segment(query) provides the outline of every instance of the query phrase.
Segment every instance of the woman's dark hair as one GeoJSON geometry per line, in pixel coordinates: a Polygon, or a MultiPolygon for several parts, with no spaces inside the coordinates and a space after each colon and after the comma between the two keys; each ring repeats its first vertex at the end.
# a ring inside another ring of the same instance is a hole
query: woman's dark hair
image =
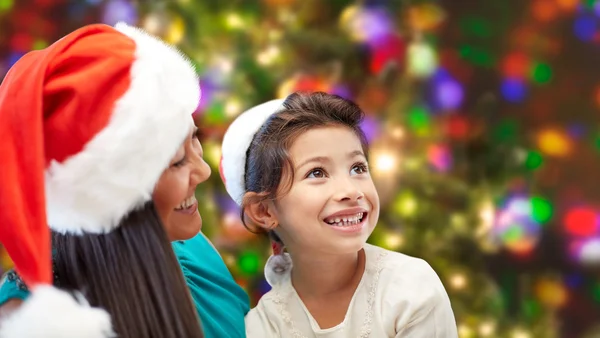
{"type": "Polygon", "coordinates": [[[80,291],[92,306],[103,308],[110,313],[114,330],[119,338],[160,338],[203,337],[201,325],[183,276],[165,231],[152,202],[148,202],[143,208],[131,212],[121,223],[119,227],[107,234],[94,234],[76,235],[52,233],[54,276],[55,286],[71,291],[80,291]]]}
{"type": "MultiPolygon", "coordinates": [[[[290,95],[285,99],[282,110],[274,114],[268,119],[254,136],[246,155],[245,174],[245,192],[253,192],[257,194],[243,198],[241,210],[241,216],[244,226],[252,232],[261,232],[261,228],[253,229],[248,227],[245,215],[245,208],[250,204],[268,200],[274,200],[279,196],[286,194],[291,187],[294,177],[294,166],[288,152],[292,144],[300,135],[309,130],[322,127],[333,126],[345,126],[354,132],[361,142],[364,154],[368,157],[368,149],[366,137],[360,126],[364,113],[355,103],[338,96],[321,92],[307,93],[298,92],[290,95]]],[[[273,240],[280,241],[275,233],[269,232],[273,240]]]]}

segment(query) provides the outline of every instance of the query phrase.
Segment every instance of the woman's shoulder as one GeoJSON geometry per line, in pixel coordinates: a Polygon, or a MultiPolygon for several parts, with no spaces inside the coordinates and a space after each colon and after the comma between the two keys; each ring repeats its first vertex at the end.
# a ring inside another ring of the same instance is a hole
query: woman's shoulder
{"type": "Polygon", "coordinates": [[[177,258],[182,268],[194,270],[209,270],[212,272],[229,275],[228,271],[220,254],[210,241],[203,233],[199,233],[199,234],[188,240],[172,242],[172,247],[177,258]]]}
{"type": "Polygon", "coordinates": [[[237,294],[244,293],[234,280],[225,263],[218,252],[207,238],[201,233],[191,239],[172,243],[174,251],[187,283],[189,287],[197,286],[204,290],[208,287],[220,289],[226,289],[237,294]]]}
{"type": "Polygon", "coordinates": [[[180,240],[172,242],[172,246],[176,254],[186,255],[197,252],[203,252],[208,251],[215,250],[206,237],[201,233],[189,239],[185,240],[180,240]]]}

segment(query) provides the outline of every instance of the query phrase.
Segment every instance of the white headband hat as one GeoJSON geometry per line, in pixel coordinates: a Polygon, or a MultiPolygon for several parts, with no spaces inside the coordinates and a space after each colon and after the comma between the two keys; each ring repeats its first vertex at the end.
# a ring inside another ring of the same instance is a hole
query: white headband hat
{"type": "Polygon", "coordinates": [[[222,144],[222,152],[219,170],[226,189],[231,198],[239,205],[241,205],[245,190],[245,181],[246,155],[253,138],[270,116],[282,110],[285,99],[276,99],[251,108],[238,116],[231,124],[228,128],[224,136],[222,144]]]}
{"type": "MultiPolygon", "coordinates": [[[[239,205],[241,205],[245,191],[245,180],[246,156],[249,148],[255,135],[272,115],[285,109],[283,105],[285,99],[277,99],[256,106],[240,114],[231,124],[225,134],[222,145],[222,155],[219,170],[227,191],[233,200],[239,205]]],[[[272,286],[278,284],[285,279],[286,274],[292,267],[292,263],[291,258],[288,253],[280,252],[280,254],[274,254],[270,256],[266,263],[264,271],[267,282],[272,286]]]]}

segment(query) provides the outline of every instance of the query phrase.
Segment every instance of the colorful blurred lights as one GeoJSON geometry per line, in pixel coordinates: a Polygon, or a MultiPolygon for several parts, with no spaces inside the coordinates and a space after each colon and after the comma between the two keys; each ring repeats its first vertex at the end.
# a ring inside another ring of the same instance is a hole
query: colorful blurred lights
{"type": "Polygon", "coordinates": [[[459,115],[455,115],[450,117],[446,125],[446,132],[451,138],[456,139],[464,139],[468,135],[469,129],[469,124],[465,117],[459,115]]]}
{"type": "Polygon", "coordinates": [[[537,63],[532,67],[531,72],[531,77],[533,81],[539,84],[541,84],[548,83],[552,78],[552,70],[549,65],[548,65],[544,63],[537,63]]]}
{"type": "Polygon", "coordinates": [[[387,173],[392,171],[396,169],[397,165],[397,162],[395,156],[391,154],[385,153],[380,153],[382,154],[377,154],[374,161],[376,170],[379,172],[387,173]]]}
{"type": "Polygon", "coordinates": [[[414,131],[417,135],[422,136],[426,135],[429,131],[431,122],[428,110],[424,107],[420,106],[416,106],[411,109],[408,113],[407,119],[408,119],[407,123],[410,129],[414,131]]]}
{"type": "Polygon", "coordinates": [[[428,147],[427,154],[428,160],[430,164],[434,167],[434,169],[440,172],[447,172],[451,168],[453,160],[452,155],[447,145],[439,144],[433,144],[428,147]]]}
{"type": "Polygon", "coordinates": [[[391,32],[393,28],[393,24],[387,11],[382,8],[368,8],[357,5],[353,5],[346,8],[342,13],[340,17],[340,25],[350,36],[354,40],[360,42],[371,42],[375,41],[391,32]]]}
{"type": "Polygon", "coordinates": [[[14,51],[10,53],[7,60],[8,62],[8,68],[11,68],[25,53],[18,52],[14,52],[14,51]]]}
{"type": "Polygon", "coordinates": [[[562,306],[567,302],[568,296],[567,291],[564,285],[560,282],[556,280],[546,278],[538,281],[535,286],[535,292],[538,298],[541,302],[547,306],[554,308],[558,308],[562,306]]]}
{"type": "MultiPolygon", "coordinates": [[[[214,141],[204,140],[203,139],[202,143],[204,150],[204,157],[208,164],[213,167],[217,167],[219,165],[221,157],[221,148],[220,144],[214,141]]],[[[237,214],[237,215],[239,219],[239,214],[237,214]]]]}
{"type": "Polygon", "coordinates": [[[593,10],[596,15],[596,16],[600,16],[600,1],[595,1],[593,5],[593,10]]]}
{"type": "Polygon", "coordinates": [[[596,19],[592,16],[585,14],[575,19],[573,28],[575,34],[581,41],[592,41],[596,35],[597,27],[596,19]]]}
{"type": "Polygon", "coordinates": [[[530,65],[530,61],[527,55],[521,52],[513,52],[509,54],[503,59],[502,70],[505,76],[509,78],[513,78],[524,79],[529,69],[530,65]]]}
{"type": "Polygon", "coordinates": [[[490,201],[486,201],[482,206],[479,212],[479,216],[481,223],[477,231],[477,235],[482,235],[488,232],[493,226],[495,218],[495,210],[494,206],[490,201]]]}
{"type": "Polygon", "coordinates": [[[234,63],[230,58],[224,57],[217,57],[214,62],[217,68],[224,73],[228,74],[232,72],[234,67],[234,63]]]}
{"type": "Polygon", "coordinates": [[[172,17],[172,21],[165,37],[166,41],[172,44],[177,44],[182,41],[185,35],[185,30],[186,26],[183,18],[179,16],[172,17]]]}
{"type": "Polygon", "coordinates": [[[436,85],[435,90],[435,96],[440,108],[450,110],[459,108],[462,103],[464,95],[462,86],[459,82],[451,78],[449,78],[441,81],[436,85]]]}
{"type": "Polygon", "coordinates": [[[499,212],[494,228],[494,232],[498,238],[509,251],[518,254],[527,254],[536,246],[540,233],[540,226],[533,215],[533,208],[534,203],[529,199],[521,197],[517,197],[509,200],[504,209],[499,212]]]}
{"type": "Polygon", "coordinates": [[[556,4],[563,9],[568,10],[574,10],[577,6],[579,4],[580,0],[555,0],[556,4]]]}
{"type": "Polygon", "coordinates": [[[526,97],[527,93],[527,89],[525,84],[522,80],[515,78],[507,78],[502,81],[501,86],[501,93],[504,98],[508,101],[512,103],[519,103],[523,101],[526,97]]]}
{"type": "Polygon", "coordinates": [[[576,207],[567,211],[564,217],[564,225],[567,233],[573,236],[579,236],[586,237],[596,235],[600,229],[599,228],[599,219],[597,213],[591,207],[576,207]]]}
{"type": "Polygon", "coordinates": [[[394,208],[395,212],[402,216],[409,217],[413,215],[417,210],[418,205],[416,200],[413,194],[409,191],[405,191],[400,193],[394,202],[394,208]]]}
{"type": "Polygon", "coordinates": [[[225,105],[225,113],[228,117],[232,118],[236,116],[240,113],[242,109],[241,104],[239,100],[229,100],[225,105]]]}
{"type": "Polygon", "coordinates": [[[462,323],[458,325],[457,330],[458,328],[459,337],[464,338],[472,338],[474,335],[474,333],[472,329],[467,325],[463,323],[462,323]]]}
{"type": "Polygon", "coordinates": [[[550,220],[553,214],[553,210],[552,206],[549,201],[540,197],[534,197],[530,199],[531,207],[531,211],[533,219],[539,223],[544,223],[550,220]]]}
{"type": "Polygon", "coordinates": [[[373,117],[369,116],[365,116],[365,117],[362,122],[361,121],[360,127],[363,132],[364,133],[367,140],[369,142],[373,141],[379,134],[380,136],[380,124],[379,120],[373,117]]]}
{"type": "Polygon", "coordinates": [[[404,129],[398,125],[391,130],[391,136],[396,139],[401,139],[404,137],[405,133],[404,129]]]}
{"type": "Polygon", "coordinates": [[[592,238],[584,243],[580,249],[579,255],[579,259],[582,263],[587,264],[596,264],[600,263],[600,238],[592,238]]]}
{"type": "Polygon", "coordinates": [[[135,7],[131,2],[122,0],[111,0],[106,4],[102,18],[102,22],[108,25],[114,26],[117,22],[124,22],[131,25],[135,24],[137,21],[137,11],[135,7]]]}
{"type": "Polygon", "coordinates": [[[460,273],[456,273],[451,276],[449,281],[452,288],[459,290],[464,289],[467,285],[467,279],[464,274],[460,273]]]}
{"type": "Polygon", "coordinates": [[[532,14],[535,19],[546,22],[553,20],[557,16],[558,12],[558,8],[552,1],[546,0],[536,0],[532,5],[532,14]]]}
{"type": "Polygon", "coordinates": [[[281,53],[279,47],[272,45],[265,49],[266,50],[260,52],[257,56],[257,62],[261,64],[266,66],[271,64],[278,58],[281,53]]]}
{"type": "Polygon", "coordinates": [[[426,78],[433,74],[438,65],[438,58],[435,50],[429,45],[422,42],[413,42],[408,46],[407,55],[407,73],[418,78],[426,78]]]}
{"type": "Polygon", "coordinates": [[[229,28],[236,29],[240,29],[244,27],[244,22],[241,16],[236,13],[230,13],[226,15],[225,20],[226,24],[229,28]]]}
{"type": "Polygon", "coordinates": [[[7,11],[11,9],[14,3],[14,1],[12,0],[0,0],[0,11],[7,11]]]}
{"type": "Polygon", "coordinates": [[[395,251],[397,250],[402,246],[404,242],[404,238],[401,234],[395,233],[389,233],[385,235],[384,242],[385,247],[389,250],[393,250],[395,251]]]}
{"type": "Polygon", "coordinates": [[[511,337],[512,338],[532,338],[531,334],[527,332],[522,329],[515,329],[512,334],[511,337]]]}
{"type": "Polygon", "coordinates": [[[496,329],[496,323],[495,323],[491,321],[485,321],[480,324],[478,330],[480,335],[484,337],[492,336],[496,329]]]}
{"type": "Polygon", "coordinates": [[[256,274],[259,270],[260,266],[260,260],[259,255],[255,252],[251,251],[247,251],[242,253],[239,257],[238,262],[238,267],[244,274],[248,275],[252,275],[256,274]]]}
{"type": "Polygon", "coordinates": [[[574,139],[578,140],[582,138],[586,133],[587,129],[585,125],[578,123],[574,123],[567,126],[567,132],[568,136],[574,139]]]}
{"type": "Polygon", "coordinates": [[[546,154],[551,156],[562,157],[568,155],[571,151],[572,146],[570,139],[566,136],[564,132],[552,129],[548,129],[539,133],[537,141],[539,147],[542,152],[546,154]]]}
{"type": "Polygon", "coordinates": [[[390,36],[385,36],[379,39],[375,42],[370,43],[371,52],[369,68],[373,74],[377,74],[391,65],[396,65],[397,68],[403,69],[406,52],[406,44],[401,38],[395,35],[388,35],[390,36]]]}
{"type": "Polygon", "coordinates": [[[439,26],[444,20],[446,15],[442,8],[438,5],[433,3],[424,3],[422,4],[414,4],[409,8],[407,21],[409,22],[409,26],[418,31],[425,31],[432,30],[439,26]]]}
{"type": "Polygon", "coordinates": [[[535,170],[541,167],[543,163],[543,159],[542,155],[538,152],[534,151],[529,151],[526,157],[525,162],[525,167],[530,170],[535,170]]]}

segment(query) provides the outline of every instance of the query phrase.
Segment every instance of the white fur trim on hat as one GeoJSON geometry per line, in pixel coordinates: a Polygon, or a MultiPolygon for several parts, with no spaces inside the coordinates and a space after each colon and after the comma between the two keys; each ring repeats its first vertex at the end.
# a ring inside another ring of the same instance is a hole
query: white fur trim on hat
{"type": "Polygon", "coordinates": [[[246,158],[247,151],[251,143],[254,136],[269,117],[283,108],[284,99],[277,99],[261,104],[250,109],[239,115],[230,125],[223,138],[222,147],[221,172],[227,192],[238,205],[241,205],[244,193],[244,182],[246,158]]]}
{"type": "Polygon", "coordinates": [[[104,338],[115,337],[109,314],[103,309],[90,307],[84,299],[78,301],[66,292],[50,286],[38,286],[33,291],[29,298],[14,312],[0,322],[0,338],[104,338]]]}
{"type": "Polygon", "coordinates": [[[124,216],[151,199],[151,194],[160,176],[193,126],[192,114],[197,107],[200,96],[199,82],[194,67],[181,53],[157,39],[136,28],[117,23],[116,29],[133,40],[136,45],[135,60],[131,69],[131,86],[117,103],[107,126],[87,143],[82,151],[60,163],[51,163],[46,172],[46,196],[48,223],[53,230],[63,233],[106,233],[116,227],[124,216]]]}

